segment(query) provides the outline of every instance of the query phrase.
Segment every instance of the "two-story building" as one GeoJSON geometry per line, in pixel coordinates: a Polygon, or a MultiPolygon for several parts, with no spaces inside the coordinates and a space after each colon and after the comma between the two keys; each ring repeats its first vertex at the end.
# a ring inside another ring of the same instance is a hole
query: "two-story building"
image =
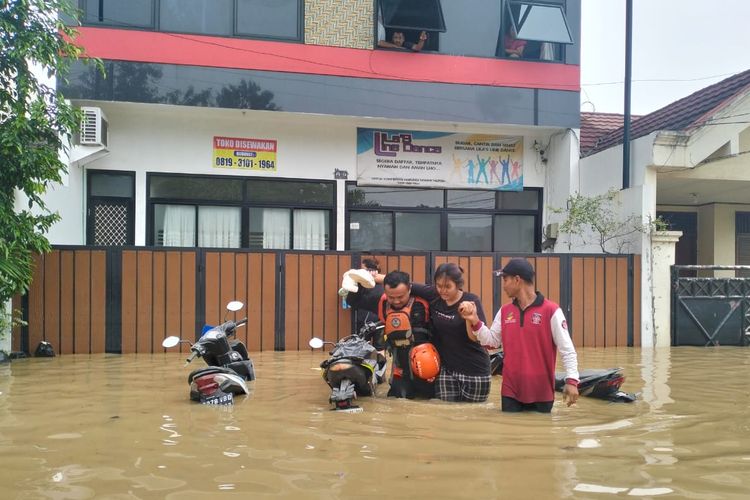
{"type": "Polygon", "coordinates": [[[641,324],[641,288],[631,286],[641,267],[638,255],[617,256],[542,254],[556,237],[548,207],[563,207],[578,181],[580,0],[77,0],[82,22],[77,39],[88,57],[101,59],[107,74],[79,61],[65,80],[57,80],[66,97],[85,112],[83,126],[69,153],[69,168],[62,184],[47,191],[45,203],[62,217],[48,234],[55,251],[40,258],[29,294],[14,299],[13,307],[22,310],[29,325],[14,332],[12,349],[30,351],[41,340],[49,340],[60,353],[162,352],[161,340],[172,331],[187,334],[223,317],[223,305],[234,298],[245,302],[250,320],[244,339],[251,350],[304,350],[312,334],[331,341],[351,333],[351,316],[336,293],[342,272],[358,264],[361,250],[385,257],[384,269],[403,269],[417,281],[429,281],[432,268],[449,259],[464,266],[467,289],[477,292],[489,317],[506,298],[491,271],[515,254],[530,257],[538,268],[537,287],[565,308],[576,346],[650,345],[649,329],[641,324]]]}
{"type": "Polygon", "coordinates": [[[447,0],[79,0],[82,24],[78,41],[89,56],[102,59],[107,75],[79,62],[61,90],[86,112],[85,126],[73,150],[65,183],[48,193],[48,206],[63,216],[49,235],[54,244],[131,245],[268,249],[352,250],[541,251],[546,206],[561,206],[570,191],[570,164],[578,159],[580,1],[447,0]],[[407,40],[404,48],[378,48],[379,39],[391,40],[397,31],[407,40]],[[428,36],[420,52],[409,49],[423,31],[428,36]],[[511,44],[523,46],[521,57],[509,56],[505,48],[511,44]]]}

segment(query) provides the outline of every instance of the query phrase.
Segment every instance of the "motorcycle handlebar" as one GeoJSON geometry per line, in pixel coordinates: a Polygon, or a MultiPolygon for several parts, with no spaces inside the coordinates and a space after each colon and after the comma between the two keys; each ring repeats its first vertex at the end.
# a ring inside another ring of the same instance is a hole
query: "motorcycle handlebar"
{"type": "Polygon", "coordinates": [[[222,326],[223,331],[229,336],[235,335],[237,328],[243,326],[248,322],[248,318],[246,317],[236,322],[230,321],[225,322],[222,326]]]}
{"type": "Polygon", "coordinates": [[[198,356],[198,353],[195,351],[194,350],[188,358],[187,358],[185,363],[186,365],[189,363],[198,356]]]}

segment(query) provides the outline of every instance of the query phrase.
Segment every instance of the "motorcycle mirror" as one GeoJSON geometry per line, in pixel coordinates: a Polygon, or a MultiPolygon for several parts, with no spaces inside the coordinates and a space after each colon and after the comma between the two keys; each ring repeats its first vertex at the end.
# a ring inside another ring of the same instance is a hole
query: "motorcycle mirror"
{"type": "Polygon", "coordinates": [[[311,348],[315,349],[322,348],[325,342],[321,339],[316,337],[314,337],[310,339],[308,343],[311,348]]]}
{"type": "Polygon", "coordinates": [[[232,301],[227,304],[226,309],[232,312],[238,311],[244,307],[244,304],[240,301],[232,301]]]}
{"type": "Polygon", "coordinates": [[[180,343],[181,339],[179,337],[175,336],[170,336],[166,338],[162,341],[162,346],[166,348],[170,348],[175,346],[180,343]]]}

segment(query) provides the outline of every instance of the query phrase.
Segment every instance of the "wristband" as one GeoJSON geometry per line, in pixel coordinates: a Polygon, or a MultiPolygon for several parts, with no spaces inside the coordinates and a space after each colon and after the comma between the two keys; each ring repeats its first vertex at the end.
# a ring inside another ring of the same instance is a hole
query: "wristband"
{"type": "Polygon", "coordinates": [[[567,378],[566,377],[565,382],[567,385],[572,385],[576,387],[578,387],[578,383],[580,383],[576,380],[571,378],[567,378]]]}
{"type": "Polygon", "coordinates": [[[478,332],[476,331],[480,330],[483,325],[483,322],[480,320],[476,325],[472,325],[472,331],[474,332],[478,332]]]}

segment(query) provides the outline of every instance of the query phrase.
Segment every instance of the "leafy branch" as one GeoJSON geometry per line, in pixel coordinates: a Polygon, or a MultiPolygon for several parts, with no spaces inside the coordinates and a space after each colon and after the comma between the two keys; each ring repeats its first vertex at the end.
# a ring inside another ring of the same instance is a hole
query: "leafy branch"
{"type": "MultiPolygon", "coordinates": [[[[49,250],[49,243],[45,235],[59,217],[45,207],[44,196],[49,186],[60,182],[67,167],[60,156],[80,122],[80,114],[53,85],[46,84],[41,75],[63,81],[72,62],[83,56],[83,49],[73,43],[77,32],[62,21],[64,15],[77,19],[70,0],[0,0],[0,167],[0,276],[0,304],[6,303],[11,297],[28,289],[33,275],[34,255],[49,250]],[[18,202],[25,201],[25,209],[19,209],[18,202]]],[[[93,60],[100,69],[101,61],[93,60]]]]}
{"type": "Polygon", "coordinates": [[[567,218],[559,225],[559,230],[579,239],[584,243],[592,243],[591,239],[595,239],[595,243],[603,253],[622,253],[630,241],[630,237],[635,234],[648,234],[654,230],[662,230],[667,228],[668,224],[659,217],[644,224],[638,215],[631,215],[623,219],[620,215],[619,210],[620,203],[618,197],[618,190],[611,189],[606,193],[594,196],[584,196],[577,192],[567,198],[566,208],[549,207],[550,211],[557,214],[564,214],[567,218]]]}

